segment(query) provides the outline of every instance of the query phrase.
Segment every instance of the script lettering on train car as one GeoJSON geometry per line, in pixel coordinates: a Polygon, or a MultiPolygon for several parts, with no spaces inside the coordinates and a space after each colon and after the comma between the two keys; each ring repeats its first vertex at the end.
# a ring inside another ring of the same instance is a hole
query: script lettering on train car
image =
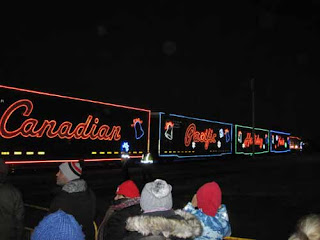
{"type": "Polygon", "coordinates": [[[278,144],[276,145],[281,146],[285,146],[285,139],[280,136],[278,138],[278,144]]]}
{"type": "Polygon", "coordinates": [[[1,117],[0,122],[0,135],[4,138],[10,139],[16,137],[20,135],[24,137],[32,137],[41,138],[44,134],[49,138],[53,138],[58,137],[62,139],[87,139],[96,140],[119,141],[121,138],[121,126],[115,126],[111,127],[104,124],[99,127],[98,128],[99,118],[95,118],[91,115],[89,115],[84,123],[80,123],[75,126],[72,131],[73,124],[71,122],[67,121],[62,122],[61,124],[57,126],[57,121],[53,120],[44,120],[40,126],[38,119],[32,118],[27,118],[21,125],[21,126],[13,130],[9,130],[7,127],[7,124],[10,120],[11,115],[19,108],[24,108],[22,116],[26,117],[30,116],[33,110],[33,104],[30,100],[26,99],[22,99],[17,101],[8,107],[1,117]]]}
{"type": "Polygon", "coordinates": [[[192,124],[190,124],[186,130],[185,135],[184,142],[186,147],[187,147],[191,144],[192,140],[195,142],[203,142],[205,143],[204,147],[206,151],[207,150],[209,146],[210,143],[216,143],[216,138],[217,134],[213,132],[213,129],[209,128],[201,132],[196,130],[196,126],[193,122],[192,124]]]}
{"type": "MultiPolygon", "coordinates": [[[[246,146],[247,148],[251,145],[253,144],[253,140],[252,135],[251,133],[247,133],[246,137],[244,141],[245,148],[246,146]]],[[[255,145],[259,146],[260,148],[260,150],[263,146],[263,139],[259,137],[261,136],[255,134],[255,138],[254,141],[255,145]]]]}

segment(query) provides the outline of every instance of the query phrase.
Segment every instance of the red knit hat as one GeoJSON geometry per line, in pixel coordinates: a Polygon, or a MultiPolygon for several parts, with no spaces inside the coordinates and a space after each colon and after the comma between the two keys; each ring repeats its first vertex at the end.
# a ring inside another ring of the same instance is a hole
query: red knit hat
{"type": "Polygon", "coordinates": [[[138,188],[135,183],[131,180],[126,180],[128,181],[125,181],[121,184],[119,185],[117,189],[116,194],[120,195],[124,195],[126,197],[131,198],[140,197],[140,193],[138,188]]]}
{"type": "Polygon", "coordinates": [[[215,182],[214,181],[205,184],[199,188],[196,194],[197,198],[197,202],[198,208],[202,210],[205,214],[211,216],[215,216],[219,207],[220,207],[221,203],[222,194],[219,185],[215,182]]]}

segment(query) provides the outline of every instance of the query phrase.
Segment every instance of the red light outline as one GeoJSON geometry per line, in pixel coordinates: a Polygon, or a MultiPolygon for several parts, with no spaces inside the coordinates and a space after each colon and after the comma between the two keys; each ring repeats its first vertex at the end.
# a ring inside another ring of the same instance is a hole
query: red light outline
{"type": "MultiPolygon", "coordinates": [[[[24,92],[48,96],[61,98],[79,101],[87,102],[104,105],[113,107],[117,107],[122,108],[138,111],[147,112],[148,114],[148,124],[147,135],[148,133],[147,140],[147,152],[151,151],[150,150],[150,134],[151,114],[151,110],[140,108],[132,107],[118,104],[114,104],[93,100],[80,98],[50,93],[33,90],[26,89],[15,87],[3,85],[0,84],[0,88],[8,89],[13,90],[24,92]]],[[[46,160],[24,161],[16,161],[12,160],[10,161],[6,161],[6,163],[11,164],[15,164],[30,163],[61,162],[65,160],[46,160]]],[[[121,162],[121,158],[115,158],[113,159],[86,159],[85,161],[91,162],[96,161],[116,161],[120,160],[121,162]]],[[[131,158],[135,158],[139,157],[141,158],[143,156],[135,156],[137,157],[132,156],[131,158]]],[[[67,160],[70,161],[79,161],[77,160],[67,160]]]]}
{"type": "Polygon", "coordinates": [[[68,99],[80,101],[89,102],[99,104],[106,105],[114,107],[117,107],[129,109],[140,111],[151,112],[151,110],[144,109],[140,108],[132,107],[123,105],[115,104],[108,103],[94,100],[79,98],[75,97],[67,96],[56,94],[38,91],[25,89],[14,87],[2,85],[0,85],[0,88],[4,88],[14,90],[25,92],[33,93],[37,94],[50,96],[54,97],[58,97],[68,99]]]}
{"type": "Polygon", "coordinates": [[[68,121],[64,121],[57,126],[57,121],[44,119],[42,123],[40,128],[35,131],[35,127],[38,125],[39,121],[33,118],[29,118],[24,121],[19,128],[13,131],[9,131],[6,129],[6,125],[13,112],[19,108],[24,106],[25,110],[22,115],[28,117],[32,113],[33,107],[33,103],[28,99],[20,99],[9,106],[4,112],[1,118],[0,129],[1,129],[0,136],[8,139],[13,138],[19,135],[26,137],[31,137],[42,138],[43,135],[45,135],[49,138],[53,138],[57,137],[61,139],[86,139],[90,138],[92,140],[99,139],[97,140],[118,141],[121,139],[121,135],[119,134],[121,130],[121,126],[112,126],[112,129],[109,125],[103,124],[96,130],[97,124],[99,122],[99,118],[95,118],[92,124],[91,123],[93,116],[89,114],[85,123],[79,123],[70,131],[74,124],[68,121]],[[85,133],[90,124],[91,125],[89,131],[86,135],[85,133]],[[80,127],[83,127],[81,134],[78,131],[80,127]],[[68,127],[64,130],[63,127],[68,123],[68,127]],[[26,128],[27,125],[31,126],[27,131],[26,128]],[[59,128],[55,132],[53,131],[55,128],[59,128]],[[33,121],[29,124],[31,119],[33,121]],[[94,133],[95,129],[97,133],[94,133]]]}
{"type": "MultiPolygon", "coordinates": [[[[70,160],[33,160],[27,161],[11,160],[5,161],[5,164],[30,164],[47,163],[51,163],[68,162],[79,162],[79,160],[72,159],[70,160]]],[[[105,158],[101,159],[84,159],[84,162],[95,162],[112,161],[120,161],[123,159],[119,158],[105,158]]],[[[130,158],[142,158],[142,155],[138,155],[136,156],[130,156],[130,158]]]]}

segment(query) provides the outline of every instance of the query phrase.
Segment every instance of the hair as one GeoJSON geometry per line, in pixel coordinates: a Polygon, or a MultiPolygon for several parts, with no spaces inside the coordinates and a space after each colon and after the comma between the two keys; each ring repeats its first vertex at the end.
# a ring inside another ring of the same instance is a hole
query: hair
{"type": "Polygon", "coordinates": [[[297,224],[296,228],[296,232],[292,234],[289,238],[289,240],[320,240],[320,215],[316,214],[308,214],[300,219],[297,224]]]}

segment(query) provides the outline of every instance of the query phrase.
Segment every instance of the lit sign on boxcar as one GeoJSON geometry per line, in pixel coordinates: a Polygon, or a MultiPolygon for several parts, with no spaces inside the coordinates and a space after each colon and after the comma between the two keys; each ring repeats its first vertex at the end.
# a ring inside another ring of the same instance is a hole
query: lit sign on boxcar
{"type": "Polygon", "coordinates": [[[265,129],[257,128],[254,129],[254,139],[253,136],[253,128],[251,127],[243,126],[239,125],[235,125],[235,153],[238,154],[246,154],[250,155],[253,154],[253,143],[254,145],[254,154],[258,154],[265,153],[269,152],[269,131],[265,129]]]}
{"type": "Polygon", "coordinates": [[[270,130],[270,151],[276,153],[289,152],[290,150],[289,144],[290,138],[289,140],[290,134],[290,133],[281,132],[272,130],[270,130]]]}
{"type": "Polygon", "coordinates": [[[1,98],[0,107],[0,151],[1,157],[8,163],[29,163],[48,162],[71,161],[82,159],[86,161],[101,161],[120,160],[121,152],[121,144],[126,141],[130,147],[129,155],[139,158],[145,152],[149,151],[150,117],[150,110],[143,109],[71,97],[5,86],[0,85],[0,94],[1,98]]]}
{"type": "Polygon", "coordinates": [[[188,117],[180,115],[160,113],[159,116],[159,156],[168,156],[185,158],[188,157],[205,157],[214,156],[232,153],[232,124],[196,118],[188,117]]]}

